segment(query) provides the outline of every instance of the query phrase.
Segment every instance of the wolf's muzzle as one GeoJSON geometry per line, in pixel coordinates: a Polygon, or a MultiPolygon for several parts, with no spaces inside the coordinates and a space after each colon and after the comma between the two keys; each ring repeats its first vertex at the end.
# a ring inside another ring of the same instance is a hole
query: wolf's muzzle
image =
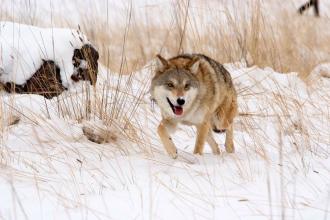
{"type": "Polygon", "coordinates": [[[178,98],[177,101],[178,105],[182,106],[183,105],[185,104],[185,100],[182,98],[178,98]]]}
{"type": "Polygon", "coordinates": [[[167,100],[174,114],[179,116],[183,114],[183,108],[180,106],[173,105],[169,98],[167,98],[167,100]]]}

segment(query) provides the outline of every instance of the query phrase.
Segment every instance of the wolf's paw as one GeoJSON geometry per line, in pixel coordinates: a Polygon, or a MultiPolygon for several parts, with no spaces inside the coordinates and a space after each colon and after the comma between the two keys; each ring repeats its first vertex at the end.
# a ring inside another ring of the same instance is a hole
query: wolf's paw
{"type": "Polygon", "coordinates": [[[173,159],[177,159],[178,157],[178,152],[176,148],[175,152],[169,152],[169,156],[173,158],[173,159]]]}
{"type": "Polygon", "coordinates": [[[234,145],[232,144],[226,144],[225,147],[227,153],[234,153],[235,151],[234,145]]]}
{"type": "Polygon", "coordinates": [[[220,149],[218,148],[214,150],[212,150],[212,151],[214,155],[220,155],[221,153],[220,149]]]}
{"type": "Polygon", "coordinates": [[[195,149],[193,153],[195,154],[202,155],[203,154],[202,151],[198,150],[200,149],[195,149]]]}

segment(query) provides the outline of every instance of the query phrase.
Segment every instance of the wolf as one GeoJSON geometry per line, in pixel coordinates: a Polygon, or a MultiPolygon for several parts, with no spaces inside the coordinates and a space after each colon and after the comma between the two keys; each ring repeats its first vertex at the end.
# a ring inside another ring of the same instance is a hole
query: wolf
{"type": "Polygon", "coordinates": [[[170,134],[174,132],[178,124],[193,126],[197,127],[197,135],[195,144],[194,153],[202,155],[205,142],[209,144],[212,150],[213,154],[220,154],[220,150],[212,134],[212,130],[217,133],[225,132],[226,136],[225,143],[226,152],[233,153],[235,149],[233,141],[233,121],[237,113],[237,94],[232,81],[231,75],[221,64],[207,56],[200,54],[182,54],[167,60],[160,55],[156,55],[156,66],[153,77],[151,81],[150,93],[152,98],[160,108],[162,119],[158,127],[157,131],[161,141],[168,154],[175,159],[178,155],[177,150],[171,138],[170,134]]]}

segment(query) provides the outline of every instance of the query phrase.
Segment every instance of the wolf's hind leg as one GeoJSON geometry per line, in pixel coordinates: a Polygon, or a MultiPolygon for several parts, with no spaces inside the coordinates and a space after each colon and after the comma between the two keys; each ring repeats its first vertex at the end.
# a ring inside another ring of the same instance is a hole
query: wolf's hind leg
{"type": "Polygon", "coordinates": [[[169,126],[170,126],[168,122],[164,120],[162,120],[158,127],[158,134],[164,147],[169,155],[174,159],[178,158],[177,157],[177,150],[167,130],[169,126]]]}
{"type": "Polygon", "coordinates": [[[197,126],[197,136],[195,145],[194,154],[198,154],[202,155],[203,153],[204,146],[206,139],[207,141],[208,134],[210,130],[210,124],[209,122],[205,122],[200,125],[197,126]]]}
{"type": "Polygon", "coordinates": [[[226,129],[226,133],[225,146],[226,152],[230,153],[234,153],[235,151],[233,140],[233,126],[232,124],[226,129]]]}
{"type": "Polygon", "coordinates": [[[234,150],[233,135],[233,122],[234,118],[237,114],[237,101],[236,97],[233,97],[230,103],[227,104],[224,109],[221,122],[221,127],[222,129],[226,129],[226,133],[225,146],[226,152],[230,153],[234,153],[235,149],[234,150]]]}
{"type": "Polygon", "coordinates": [[[209,130],[207,140],[207,142],[210,146],[212,150],[213,154],[218,155],[220,154],[220,150],[218,146],[218,145],[214,139],[213,135],[211,130],[209,130]]]}

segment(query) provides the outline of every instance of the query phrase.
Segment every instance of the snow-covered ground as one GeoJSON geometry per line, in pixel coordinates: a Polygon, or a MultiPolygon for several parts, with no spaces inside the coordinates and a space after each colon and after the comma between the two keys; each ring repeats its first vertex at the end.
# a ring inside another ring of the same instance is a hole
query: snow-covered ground
{"type": "MultiPolygon", "coordinates": [[[[80,120],[66,119],[70,111],[58,113],[59,106],[74,97],[78,100],[70,105],[83,105],[83,94],[66,92],[57,100],[47,100],[35,95],[12,95],[2,94],[1,99],[2,112],[20,117],[20,123],[4,127],[1,142],[1,151],[0,218],[7,219],[218,219],[284,219],[325,219],[329,218],[330,187],[329,169],[330,163],[330,80],[315,73],[313,86],[308,87],[293,73],[285,75],[277,73],[270,69],[247,68],[242,64],[227,64],[239,93],[240,115],[235,122],[235,142],[237,149],[235,154],[230,155],[224,152],[219,156],[213,156],[207,146],[205,156],[197,156],[193,164],[180,160],[172,160],[165,154],[156,134],[156,127],[159,120],[159,109],[151,105],[147,91],[151,68],[147,67],[131,76],[118,76],[113,73],[109,79],[106,68],[101,68],[100,75],[93,100],[101,97],[103,85],[114,87],[121,84],[117,97],[125,99],[117,118],[129,118],[129,125],[123,126],[123,121],[119,121],[111,126],[113,130],[125,129],[124,132],[136,132],[136,139],[130,140],[124,135],[118,135],[114,142],[106,144],[96,144],[87,140],[82,131],[83,124],[88,121],[96,126],[100,123],[93,111],[89,119],[80,120]]],[[[176,134],[174,139],[184,158],[192,151],[195,136],[192,128],[183,127],[176,134]]],[[[216,137],[223,149],[224,137],[220,135],[216,137]]]]}
{"type": "MultiPolygon", "coordinates": [[[[180,152],[179,160],[173,160],[168,157],[160,143],[156,131],[160,118],[159,108],[151,103],[148,91],[152,72],[152,62],[132,75],[117,75],[101,65],[95,89],[85,81],[56,98],[49,100],[37,95],[10,95],[4,92],[0,92],[0,219],[201,219],[301,219],[305,220],[330,219],[330,64],[325,62],[315,68],[306,84],[294,73],[280,74],[270,68],[248,67],[242,62],[225,64],[232,76],[239,95],[239,115],[234,123],[236,154],[224,153],[224,135],[215,135],[223,153],[219,156],[212,155],[210,148],[206,146],[204,156],[192,156],[195,134],[194,128],[182,126],[173,137],[180,152]],[[88,140],[83,131],[87,127],[95,130],[104,129],[112,136],[108,143],[97,144],[88,140]]],[[[66,16],[69,21],[79,21],[76,4],[69,1],[18,1],[4,0],[0,6],[2,11],[17,15],[16,19],[30,23],[36,18],[44,18],[44,26],[50,26],[56,17],[66,16]]],[[[97,7],[101,16],[106,16],[105,7],[112,19],[126,18],[121,13],[127,11],[127,2],[111,1],[101,1],[97,4],[87,0],[80,9],[97,7]]],[[[148,7],[166,12],[172,1],[134,1],[137,10],[148,7]]],[[[330,9],[328,1],[320,1],[324,6],[321,12],[330,9]]],[[[299,0],[292,5],[292,10],[305,1],[299,0]]],[[[226,1],[211,1],[216,5],[226,1]]],[[[84,15],[88,17],[89,10],[84,15]]]]}

